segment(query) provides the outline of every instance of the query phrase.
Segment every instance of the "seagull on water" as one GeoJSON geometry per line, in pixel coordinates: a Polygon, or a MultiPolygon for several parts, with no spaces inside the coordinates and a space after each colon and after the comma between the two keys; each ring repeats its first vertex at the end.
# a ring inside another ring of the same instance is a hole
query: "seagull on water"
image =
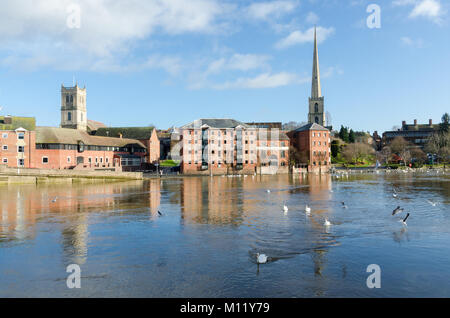
{"type": "Polygon", "coordinates": [[[51,201],[54,203],[57,201],[58,197],[56,197],[51,201]]]}
{"type": "Polygon", "coordinates": [[[267,263],[268,257],[264,254],[257,253],[256,256],[257,260],[257,264],[263,264],[267,263]]]}
{"type": "Polygon", "coordinates": [[[306,204],[305,211],[308,215],[311,211],[311,208],[307,205],[306,204]]]}
{"type": "Polygon", "coordinates": [[[392,214],[393,216],[404,211],[404,209],[399,206],[393,210],[392,214]]]}
{"type": "Polygon", "coordinates": [[[345,203],[346,202],[341,202],[342,206],[342,208],[346,209],[347,207],[345,203]]]}
{"type": "Polygon", "coordinates": [[[325,217],[324,226],[329,227],[327,226],[331,226],[331,222],[326,218],[325,217]]]}
{"type": "Polygon", "coordinates": [[[398,196],[397,192],[395,188],[393,188],[393,197],[395,198],[399,197],[398,196]]]}
{"type": "Polygon", "coordinates": [[[272,192],[268,189],[267,192],[268,193],[272,192]]]}
{"type": "Polygon", "coordinates": [[[288,211],[288,206],[287,208],[286,204],[284,204],[283,209],[286,214],[288,211]]]}
{"type": "Polygon", "coordinates": [[[403,225],[407,226],[407,223],[406,222],[408,218],[410,215],[408,212],[406,216],[403,220],[400,221],[404,224],[403,225]]]}

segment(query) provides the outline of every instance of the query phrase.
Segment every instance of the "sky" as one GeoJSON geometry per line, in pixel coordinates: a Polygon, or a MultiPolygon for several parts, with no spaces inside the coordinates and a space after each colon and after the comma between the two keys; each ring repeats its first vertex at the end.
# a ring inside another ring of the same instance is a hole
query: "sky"
{"type": "Polygon", "coordinates": [[[88,117],[111,126],[142,126],[155,125],[160,129],[181,126],[199,118],[232,118],[245,122],[292,121],[303,122],[307,120],[313,56],[313,28],[317,25],[322,90],[325,100],[325,110],[330,113],[333,127],[347,126],[359,131],[382,132],[401,125],[401,121],[427,123],[429,118],[438,123],[443,113],[450,111],[450,0],[290,0],[240,1],[220,0],[4,0],[0,15],[0,115],[35,116],[39,126],[60,126],[60,85],[72,86],[74,82],[87,87],[88,117]],[[380,12],[367,9],[376,5],[380,12]]]}

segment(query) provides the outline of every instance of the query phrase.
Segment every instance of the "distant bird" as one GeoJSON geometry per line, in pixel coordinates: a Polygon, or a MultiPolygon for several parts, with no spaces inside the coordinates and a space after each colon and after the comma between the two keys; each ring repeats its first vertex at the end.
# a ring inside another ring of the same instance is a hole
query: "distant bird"
{"type": "Polygon", "coordinates": [[[263,264],[267,263],[268,257],[264,254],[257,253],[256,256],[257,260],[257,264],[263,264]]]}
{"type": "Polygon", "coordinates": [[[431,204],[432,206],[436,206],[438,204],[436,202],[432,202],[432,201],[427,199],[427,202],[431,204]]]}
{"type": "Polygon", "coordinates": [[[404,211],[404,209],[399,206],[393,210],[392,214],[393,216],[404,211]]]}
{"type": "Polygon", "coordinates": [[[311,211],[311,208],[307,205],[306,204],[305,211],[308,215],[311,211]]]}
{"type": "Polygon", "coordinates": [[[393,197],[396,198],[398,197],[398,194],[395,188],[393,188],[393,197]]]}
{"type": "Polygon", "coordinates": [[[267,192],[268,193],[272,192],[268,189],[267,192]]]}
{"type": "Polygon", "coordinates": [[[345,204],[345,202],[341,202],[342,206],[342,208],[346,209],[347,207],[345,204]]]}
{"type": "Polygon", "coordinates": [[[331,225],[330,221],[326,218],[325,219],[324,226],[329,227],[327,226],[331,226],[331,225]]]}
{"type": "Polygon", "coordinates": [[[52,200],[52,204],[53,203],[57,202],[58,197],[56,197],[52,200]]]}
{"type": "Polygon", "coordinates": [[[158,209],[158,215],[161,216],[163,215],[158,209]]]}
{"type": "Polygon", "coordinates": [[[288,206],[287,208],[286,204],[284,204],[283,209],[286,214],[288,211],[288,206]]]}
{"type": "Polygon", "coordinates": [[[404,224],[403,225],[407,226],[407,223],[406,222],[410,215],[408,212],[406,216],[403,220],[400,221],[404,224]]]}

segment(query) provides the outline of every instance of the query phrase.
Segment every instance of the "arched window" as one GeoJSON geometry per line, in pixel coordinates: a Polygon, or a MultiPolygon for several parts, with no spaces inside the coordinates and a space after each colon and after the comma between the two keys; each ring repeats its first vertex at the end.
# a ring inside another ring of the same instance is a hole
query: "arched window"
{"type": "Polygon", "coordinates": [[[314,107],[315,111],[315,113],[318,113],[319,111],[319,107],[317,102],[315,105],[315,109],[314,107]]]}
{"type": "Polygon", "coordinates": [[[70,99],[69,100],[69,95],[66,95],[66,104],[68,104],[70,99]]]}
{"type": "Polygon", "coordinates": [[[315,118],[315,123],[318,124],[319,124],[319,118],[317,115],[315,118]]]}
{"type": "Polygon", "coordinates": [[[70,102],[73,103],[73,95],[70,95],[70,102]]]}
{"type": "Polygon", "coordinates": [[[67,118],[69,122],[70,121],[72,120],[72,116],[71,112],[68,112],[67,118]]]}

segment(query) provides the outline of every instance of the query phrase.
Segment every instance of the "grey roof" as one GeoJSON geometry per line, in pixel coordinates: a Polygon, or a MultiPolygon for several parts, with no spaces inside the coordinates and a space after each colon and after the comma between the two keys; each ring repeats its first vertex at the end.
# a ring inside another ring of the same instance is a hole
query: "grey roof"
{"type": "Polygon", "coordinates": [[[48,127],[36,127],[36,144],[66,144],[77,145],[80,141],[87,145],[97,146],[120,147],[136,144],[143,148],[147,148],[139,141],[134,139],[120,138],[93,136],[82,130],[64,128],[48,127]]]}
{"type": "Polygon", "coordinates": [[[326,131],[330,131],[328,129],[318,124],[314,123],[310,123],[310,124],[305,125],[294,130],[293,132],[298,132],[310,130],[326,131]]]}
{"type": "Polygon", "coordinates": [[[121,135],[125,138],[135,139],[142,140],[146,140],[150,139],[155,129],[156,128],[148,126],[150,127],[113,127],[99,128],[96,132],[95,136],[118,137],[121,135]]]}
{"type": "Polygon", "coordinates": [[[232,119],[199,119],[181,127],[183,129],[191,129],[196,128],[200,129],[202,126],[206,125],[212,128],[217,128],[221,129],[226,128],[236,128],[237,126],[241,126],[245,128],[252,128],[252,127],[242,122],[232,119]]]}

